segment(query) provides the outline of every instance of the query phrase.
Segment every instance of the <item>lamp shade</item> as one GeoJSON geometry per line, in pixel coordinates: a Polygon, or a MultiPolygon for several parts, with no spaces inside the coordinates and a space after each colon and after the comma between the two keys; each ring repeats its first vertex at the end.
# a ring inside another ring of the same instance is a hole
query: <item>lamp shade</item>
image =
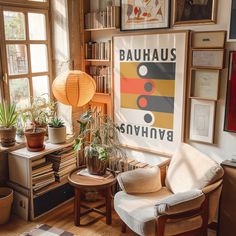
{"type": "Polygon", "coordinates": [[[72,71],[68,71],[59,75],[53,82],[52,86],[52,90],[55,97],[58,101],[66,105],[70,105],[74,107],[80,107],[86,104],[91,100],[95,93],[96,89],[96,85],[94,79],[86,73],[78,70],[74,70],[72,71]]]}

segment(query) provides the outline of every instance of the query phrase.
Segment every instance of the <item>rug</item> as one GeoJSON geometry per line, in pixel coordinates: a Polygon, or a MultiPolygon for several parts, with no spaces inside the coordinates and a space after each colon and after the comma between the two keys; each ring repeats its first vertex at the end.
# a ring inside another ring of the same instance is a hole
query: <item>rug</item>
{"type": "Polygon", "coordinates": [[[71,233],[58,228],[49,226],[50,225],[42,224],[44,225],[39,225],[34,228],[34,229],[29,232],[21,234],[20,236],[73,236],[75,235],[71,233]]]}

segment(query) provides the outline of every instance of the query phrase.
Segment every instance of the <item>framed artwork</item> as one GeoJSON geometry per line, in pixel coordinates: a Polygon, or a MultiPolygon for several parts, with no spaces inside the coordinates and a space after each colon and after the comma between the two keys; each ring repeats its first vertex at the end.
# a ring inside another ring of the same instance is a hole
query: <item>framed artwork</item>
{"type": "Polygon", "coordinates": [[[222,69],[224,65],[224,49],[207,49],[193,49],[192,52],[192,67],[199,68],[220,69],[222,69]]]}
{"type": "Polygon", "coordinates": [[[203,24],[216,23],[216,18],[217,0],[173,0],[174,4],[174,8],[173,25],[181,25],[186,24],[190,25],[197,24],[203,24]]]}
{"type": "Polygon", "coordinates": [[[120,17],[121,15],[121,30],[125,31],[126,30],[150,29],[161,28],[169,28],[170,0],[120,0],[121,12],[120,17]]]}
{"type": "Polygon", "coordinates": [[[236,51],[231,51],[230,54],[229,70],[229,74],[227,90],[227,95],[226,104],[225,115],[224,130],[227,131],[232,132],[236,132],[236,51]]]}
{"type": "Polygon", "coordinates": [[[236,0],[232,0],[231,5],[231,15],[229,29],[228,37],[228,41],[236,41],[236,0]]]}
{"type": "Polygon", "coordinates": [[[219,78],[220,72],[219,70],[199,69],[194,69],[190,72],[192,73],[191,78],[191,84],[190,97],[194,97],[198,98],[205,99],[217,100],[218,96],[219,78]]]}
{"type": "Polygon", "coordinates": [[[214,126],[215,106],[215,101],[209,101],[203,100],[191,99],[191,104],[190,125],[190,140],[208,143],[213,143],[214,130],[214,126]]]}
{"type": "Polygon", "coordinates": [[[187,64],[186,61],[187,55],[188,35],[188,31],[175,31],[166,33],[139,35],[122,35],[113,37],[114,73],[114,118],[119,128],[119,137],[123,146],[130,148],[169,156],[174,152],[183,139],[183,129],[185,93],[185,81],[187,64]]]}

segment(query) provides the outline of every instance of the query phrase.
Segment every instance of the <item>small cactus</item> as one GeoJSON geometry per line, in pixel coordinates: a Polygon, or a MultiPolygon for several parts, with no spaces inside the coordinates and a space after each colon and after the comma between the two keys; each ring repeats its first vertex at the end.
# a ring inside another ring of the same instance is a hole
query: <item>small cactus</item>
{"type": "Polygon", "coordinates": [[[48,123],[49,127],[53,128],[57,128],[64,127],[64,121],[61,119],[57,117],[53,117],[51,121],[51,122],[48,123]]]}

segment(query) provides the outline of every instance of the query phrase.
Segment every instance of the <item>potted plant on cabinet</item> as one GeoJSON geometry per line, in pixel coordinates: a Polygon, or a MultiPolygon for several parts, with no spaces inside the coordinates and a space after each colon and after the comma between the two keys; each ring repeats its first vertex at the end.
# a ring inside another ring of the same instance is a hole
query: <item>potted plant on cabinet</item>
{"type": "Polygon", "coordinates": [[[4,103],[0,103],[0,140],[3,147],[7,147],[15,145],[16,128],[15,126],[17,122],[16,104],[9,104],[6,102],[4,103]]]}
{"type": "Polygon", "coordinates": [[[61,119],[57,117],[53,117],[49,123],[48,126],[48,137],[50,142],[54,144],[58,144],[63,143],[66,141],[66,127],[61,119]]]}
{"type": "Polygon", "coordinates": [[[26,123],[25,131],[24,132],[26,139],[26,145],[28,150],[33,152],[42,151],[45,147],[44,142],[44,138],[46,134],[46,132],[47,124],[49,119],[54,116],[55,110],[55,103],[51,101],[47,101],[47,99],[43,97],[34,97],[36,98],[31,98],[31,103],[30,107],[21,112],[22,118],[26,123]]]}
{"type": "Polygon", "coordinates": [[[74,149],[78,151],[84,149],[84,154],[86,159],[88,172],[95,175],[104,175],[108,164],[113,165],[117,165],[121,161],[126,161],[126,155],[120,146],[120,143],[118,137],[118,130],[116,126],[108,116],[99,114],[96,110],[92,111],[90,108],[88,111],[81,115],[80,120],[78,120],[80,127],[80,131],[75,144],[74,149]]]}

